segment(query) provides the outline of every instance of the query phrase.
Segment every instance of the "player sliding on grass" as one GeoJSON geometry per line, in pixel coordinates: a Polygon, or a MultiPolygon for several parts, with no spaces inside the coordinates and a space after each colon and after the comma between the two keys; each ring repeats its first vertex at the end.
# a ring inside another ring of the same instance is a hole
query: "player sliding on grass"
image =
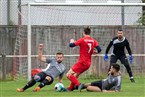
{"type": "Polygon", "coordinates": [[[59,76],[59,82],[62,82],[62,78],[65,71],[65,67],[62,63],[63,59],[63,53],[61,52],[57,52],[56,54],[56,58],[52,59],[48,59],[42,55],[43,44],[40,44],[38,50],[38,56],[39,60],[43,62],[48,63],[48,66],[41,72],[37,74],[22,88],[18,88],[17,91],[18,92],[22,92],[31,87],[35,84],[37,83],[35,82],[40,82],[40,84],[33,90],[36,92],[41,90],[39,89],[45,86],[45,85],[49,85],[53,83],[54,79],[58,76],[59,76]]]}
{"type": "Polygon", "coordinates": [[[79,46],[80,48],[80,56],[78,62],[73,65],[66,75],[67,75],[67,78],[71,81],[70,86],[66,89],[64,90],[67,91],[71,91],[73,90],[75,86],[79,88],[78,89],[80,88],[81,84],[78,79],[79,75],[81,74],[89,68],[91,64],[91,57],[94,52],[95,47],[97,49],[97,53],[101,52],[101,48],[99,46],[98,42],[94,39],[91,37],[90,36],[91,31],[90,28],[85,28],[83,34],[84,37],[79,39],[80,40],[74,41],[76,40],[72,39],[71,38],[69,46],[72,47],[79,46]]]}
{"type": "Polygon", "coordinates": [[[81,88],[82,89],[87,89],[87,91],[96,92],[119,92],[121,88],[121,75],[119,71],[120,70],[120,66],[117,64],[112,64],[111,67],[111,69],[110,69],[108,77],[105,79],[104,79],[97,81],[89,83],[83,84],[81,88]]]}
{"type": "MultiPolygon", "coordinates": [[[[110,64],[113,64],[111,63],[116,63],[118,59],[119,59],[124,66],[125,66],[130,77],[131,82],[135,82],[133,78],[133,75],[129,64],[128,59],[125,54],[124,49],[125,51],[125,46],[130,56],[129,58],[130,62],[131,63],[132,63],[133,57],[132,58],[132,53],[130,48],[128,40],[123,36],[123,32],[122,30],[118,30],[117,37],[113,38],[110,42],[106,50],[106,55],[105,53],[104,60],[107,61],[108,59],[108,55],[107,55],[112,45],[113,45],[113,49],[111,55],[110,64]]],[[[110,70],[111,65],[110,65],[109,70],[110,70]]]]}

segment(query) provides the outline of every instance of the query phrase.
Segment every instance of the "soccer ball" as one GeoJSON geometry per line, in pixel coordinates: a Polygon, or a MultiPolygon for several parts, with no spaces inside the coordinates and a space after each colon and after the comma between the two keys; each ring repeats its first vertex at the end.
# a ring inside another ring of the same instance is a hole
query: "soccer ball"
{"type": "Polygon", "coordinates": [[[65,86],[61,83],[59,83],[55,84],[55,88],[54,86],[56,92],[60,92],[63,91],[64,87],[65,86]]]}

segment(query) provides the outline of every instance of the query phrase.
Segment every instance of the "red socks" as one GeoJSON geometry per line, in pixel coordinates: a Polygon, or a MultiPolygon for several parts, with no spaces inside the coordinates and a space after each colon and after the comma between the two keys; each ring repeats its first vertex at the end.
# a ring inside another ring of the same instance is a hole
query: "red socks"
{"type": "Polygon", "coordinates": [[[72,75],[71,74],[68,78],[71,82],[72,83],[76,85],[77,86],[81,85],[80,84],[80,83],[76,77],[72,75]]]}
{"type": "Polygon", "coordinates": [[[75,85],[75,84],[71,82],[70,86],[68,88],[69,90],[73,90],[75,85]]]}

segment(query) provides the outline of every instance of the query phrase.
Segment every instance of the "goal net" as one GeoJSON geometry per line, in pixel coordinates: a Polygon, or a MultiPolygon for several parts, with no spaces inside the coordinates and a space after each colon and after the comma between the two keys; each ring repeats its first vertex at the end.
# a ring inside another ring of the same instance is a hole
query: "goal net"
{"type": "MultiPolygon", "coordinates": [[[[143,21],[144,21],[143,14],[144,16],[143,8],[143,4],[142,6],[138,4],[134,3],[125,3],[121,5],[117,4],[106,3],[101,5],[101,3],[83,4],[84,3],[78,4],[62,4],[56,3],[58,4],[46,3],[32,3],[25,5],[21,6],[21,12],[19,12],[21,19],[18,21],[21,21],[21,25],[18,25],[17,39],[15,45],[14,55],[13,62],[13,69],[12,74],[13,78],[18,79],[22,78],[22,77],[30,79],[31,75],[31,70],[38,68],[44,68],[48,65],[40,62],[37,57],[38,45],[43,42],[44,46],[43,54],[47,57],[55,57],[55,53],[59,50],[63,52],[65,56],[64,63],[68,71],[73,64],[78,61],[79,55],[79,50],[78,46],[73,49],[68,46],[70,38],[74,38],[76,40],[82,37],[83,27],[89,26],[92,31],[91,36],[98,41],[102,49],[101,54],[92,56],[92,64],[90,68],[85,72],[81,76],[81,78],[90,78],[101,77],[102,75],[106,75],[108,70],[109,62],[104,62],[103,58],[106,48],[110,41],[116,34],[118,28],[123,28],[124,34],[127,38],[130,43],[134,58],[133,62],[131,66],[134,75],[142,74],[145,70],[142,68],[145,68],[144,63],[145,65],[145,47],[143,46],[145,43],[145,27],[143,21]]],[[[121,67],[122,74],[127,74],[125,69],[123,65],[118,61],[121,67]]]]}

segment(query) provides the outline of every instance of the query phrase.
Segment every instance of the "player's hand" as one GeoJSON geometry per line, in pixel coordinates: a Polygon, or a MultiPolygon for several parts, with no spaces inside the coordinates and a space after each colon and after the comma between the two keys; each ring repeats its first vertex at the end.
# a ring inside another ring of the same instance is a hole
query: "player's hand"
{"type": "Polygon", "coordinates": [[[108,56],[109,55],[105,54],[104,59],[104,61],[108,61],[108,56]]]}
{"type": "Polygon", "coordinates": [[[98,54],[98,51],[96,50],[94,50],[93,54],[98,54]]]}
{"type": "Polygon", "coordinates": [[[131,64],[133,60],[133,56],[131,55],[130,54],[129,59],[129,60],[131,64]]]}
{"type": "Polygon", "coordinates": [[[70,43],[74,43],[76,41],[74,39],[70,39],[70,43]]]}
{"type": "Polygon", "coordinates": [[[43,44],[39,44],[39,50],[42,50],[44,46],[43,44]]]}

